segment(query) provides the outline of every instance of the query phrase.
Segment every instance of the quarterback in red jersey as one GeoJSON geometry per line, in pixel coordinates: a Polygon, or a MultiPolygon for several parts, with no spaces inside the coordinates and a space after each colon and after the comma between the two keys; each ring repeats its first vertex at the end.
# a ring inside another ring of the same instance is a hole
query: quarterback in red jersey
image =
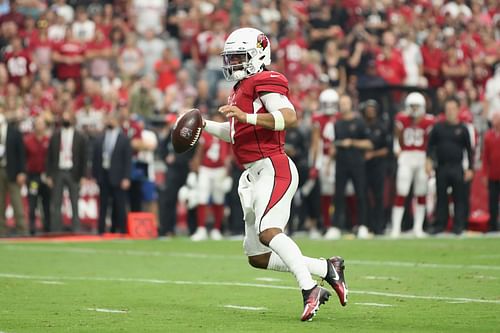
{"type": "Polygon", "coordinates": [[[392,213],[392,226],[391,237],[396,238],[400,236],[402,219],[404,214],[404,205],[405,199],[408,194],[413,183],[414,194],[417,200],[414,216],[414,222],[413,231],[415,236],[420,237],[425,236],[423,229],[423,225],[425,218],[425,208],[427,189],[427,176],[425,167],[427,142],[429,133],[435,121],[433,116],[426,114],[425,99],[423,95],[414,91],[408,95],[405,100],[405,110],[397,114],[395,121],[395,153],[398,157],[398,167],[396,179],[396,189],[397,193],[394,206],[392,213]]]}
{"type": "Polygon", "coordinates": [[[244,248],[250,264],[257,268],[292,272],[302,290],[304,305],[301,320],[311,320],[321,304],[328,300],[330,292],[316,284],[311,275],[317,275],[327,281],[338,294],[341,304],[345,306],[347,299],[347,289],[344,279],[344,260],[339,257],[333,257],[328,260],[304,257],[295,242],[284,233],[290,214],[290,205],[298,185],[298,173],[294,164],[284,151],[285,132],[286,128],[297,126],[297,118],[294,107],[288,99],[288,81],[281,73],[267,70],[265,66],[271,63],[271,49],[269,40],[261,31],[251,28],[242,28],[234,31],[226,40],[223,52],[223,73],[227,80],[236,82],[227,104],[218,110],[228,118],[229,122],[219,123],[208,120],[204,121],[205,131],[231,143],[235,157],[246,169],[240,178],[238,190],[244,214],[245,226],[244,248]]]}

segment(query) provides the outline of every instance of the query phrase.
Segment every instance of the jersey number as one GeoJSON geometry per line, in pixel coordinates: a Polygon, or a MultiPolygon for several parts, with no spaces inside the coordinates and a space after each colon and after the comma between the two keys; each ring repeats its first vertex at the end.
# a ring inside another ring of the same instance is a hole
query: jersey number
{"type": "Polygon", "coordinates": [[[23,57],[16,57],[8,60],[7,64],[8,68],[9,71],[12,76],[25,76],[27,73],[27,60],[23,57]]]}
{"type": "Polygon", "coordinates": [[[425,133],[423,129],[419,128],[408,128],[404,130],[403,136],[404,144],[407,146],[419,147],[423,146],[424,142],[424,135],[425,133]]]}
{"type": "Polygon", "coordinates": [[[218,141],[214,140],[211,145],[207,152],[207,156],[211,161],[216,162],[219,160],[220,154],[220,144],[218,141]]]}
{"type": "Polygon", "coordinates": [[[335,139],[335,133],[334,124],[330,122],[328,122],[325,126],[322,133],[323,138],[331,142],[333,142],[335,139]]]}

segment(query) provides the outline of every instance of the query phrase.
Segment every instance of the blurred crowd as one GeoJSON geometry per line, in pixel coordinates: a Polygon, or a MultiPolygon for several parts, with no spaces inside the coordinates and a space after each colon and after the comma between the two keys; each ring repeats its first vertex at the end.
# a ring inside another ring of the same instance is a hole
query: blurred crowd
{"type": "MultiPolygon", "coordinates": [[[[309,0],[305,1],[277,0],[0,0],[0,211],[5,211],[5,193],[10,197],[18,233],[36,233],[35,216],[43,216],[43,231],[64,231],[60,216],[64,187],[68,190],[73,213],[71,229],[79,232],[78,209],[79,190],[86,181],[96,181],[100,189],[99,232],[126,232],[125,219],[127,211],[150,211],[158,217],[160,237],[176,234],[178,202],[185,202],[189,231],[195,240],[222,237],[222,233],[241,234],[243,226],[237,191],[238,177],[241,172],[224,143],[205,138],[196,150],[177,156],[171,146],[170,132],[178,114],[196,106],[208,117],[217,118],[216,109],[227,102],[233,83],[225,81],[221,70],[224,39],[237,27],[252,26],[261,30],[271,39],[273,69],[284,73],[289,80],[290,96],[301,120],[300,129],[290,133],[289,153],[306,165],[300,193],[309,193],[318,181],[311,160],[315,114],[321,111],[320,92],[333,88],[340,96],[349,96],[355,114],[365,108],[367,99],[376,100],[376,116],[388,133],[387,169],[383,178],[391,178],[392,132],[395,114],[402,109],[407,92],[417,89],[427,97],[427,113],[441,114],[450,98],[456,98],[464,122],[472,126],[477,143],[474,148],[474,169],[481,168],[484,138],[500,105],[500,2],[493,0],[309,0]],[[30,199],[29,219],[24,219],[20,195],[25,185],[30,199]],[[208,186],[205,174],[222,168],[208,186]],[[205,221],[215,222],[210,234],[205,227],[205,221]],[[210,194],[197,195],[201,187],[210,194]],[[112,212],[107,219],[108,202],[112,212]]],[[[328,230],[333,202],[321,207],[297,197],[291,231],[306,230],[317,236],[328,230]]],[[[369,232],[381,233],[391,218],[386,211],[380,229],[369,232]]],[[[0,217],[0,235],[8,234],[4,217],[0,217]]],[[[350,230],[357,220],[354,216],[340,228],[350,230]]],[[[493,163],[489,169],[500,168],[493,163]]]]}

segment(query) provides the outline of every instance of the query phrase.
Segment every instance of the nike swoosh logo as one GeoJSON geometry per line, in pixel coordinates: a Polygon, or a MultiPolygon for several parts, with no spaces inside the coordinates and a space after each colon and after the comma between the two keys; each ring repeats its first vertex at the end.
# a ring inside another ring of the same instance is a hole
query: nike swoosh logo
{"type": "Polygon", "coordinates": [[[259,174],[265,169],[264,168],[260,169],[257,173],[257,175],[261,175],[259,174]]]}
{"type": "Polygon", "coordinates": [[[273,78],[278,77],[281,75],[277,75],[271,74],[270,77],[273,78]]]}
{"type": "Polygon", "coordinates": [[[337,280],[335,281],[339,280],[339,276],[334,266],[333,269],[333,270],[335,274],[334,280],[337,280]]]}

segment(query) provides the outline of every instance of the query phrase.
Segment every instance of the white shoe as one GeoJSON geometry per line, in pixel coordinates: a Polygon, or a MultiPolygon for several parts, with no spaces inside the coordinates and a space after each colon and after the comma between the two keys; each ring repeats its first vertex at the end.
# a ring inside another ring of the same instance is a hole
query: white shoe
{"type": "Polygon", "coordinates": [[[337,240],[341,238],[341,233],[340,229],[334,227],[330,227],[327,231],[324,236],[324,239],[329,240],[337,240]]]}
{"type": "Polygon", "coordinates": [[[201,241],[206,240],[208,239],[208,235],[207,231],[205,227],[198,227],[196,231],[190,238],[193,241],[201,241]]]}
{"type": "Polygon", "coordinates": [[[401,234],[400,230],[397,229],[393,227],[390,232],[389,236],[391,237],[389,238],[396,239],[400,238],[401,234]]]}
{"type": "Polygon", "coordinates": [[[210,239],[217,241],[224,239],[219,229],[215,229],[215,228],[210,231],[210,239]]]}
{"type": "Polygon", "coordinates": [[[362,225],[358,227],[357,238],[362,239],[367,239],[371,238],[370,235],[369,231],[367,227],[363,225],[362,225]]]}
{"type": "Polygon", "coordinates": [[[413,233],[416,238],[427,238],[428,236],[429,235],[422,230],[414,230],[413,233]]]}
{"type": "Polygon", "coordinates": [[[322,238],[322,236],[320,232],[315,228],[312,228],[309,232],[309,238],[313,240],[318,240],[322,238]]]}

